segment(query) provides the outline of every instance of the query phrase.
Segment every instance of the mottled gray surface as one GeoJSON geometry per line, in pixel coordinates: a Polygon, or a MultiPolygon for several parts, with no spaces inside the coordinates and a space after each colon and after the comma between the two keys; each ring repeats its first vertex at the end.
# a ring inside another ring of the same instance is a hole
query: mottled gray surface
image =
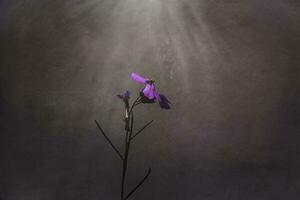
{"type": "Polygon", "coordinates": [[[114,142],[121,147],[123,132],[123,104],[114,96],[128,88],[135,94],[142,88],[128,78],[131,71],[135,71],[155,79],[160,90],[172,100],[172,111],[161,111],[157,105],[149,105],[138,108],[138,126],[152,119],[156,120],[151,127],[133,143],[129,168],[129,186],[133,186],[150,165],[153,170],[151,176],[142,189],[135,194],[133,199],[154,200],[219,200],[300,199],[300,193],[299,75],[300,14],[300,2],[296,0],[148,0],[43,0],[1,0],[0,5],[1,100],[0,173],[0,200],[113,200],[119,198],[121,164],[118,158],[95,127],[94,119],[99,120],[114,142]]]}

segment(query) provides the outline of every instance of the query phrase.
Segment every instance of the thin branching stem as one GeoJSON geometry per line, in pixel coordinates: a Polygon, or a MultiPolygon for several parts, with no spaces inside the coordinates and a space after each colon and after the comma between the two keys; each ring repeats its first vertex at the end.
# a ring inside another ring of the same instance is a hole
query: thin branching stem
{"type": "Polygon", "coordinates": [[[131,137],[130,136],[130,140],[131,140],[139,134],[147,127],[154,121],[152,120],[145,125],[136,133],[131,137]]]}
{"type": "Polygon", "coordinates": [[[130,115],[133,110],[133,108],[137,105],[141,103],[139,102],[141,97],[140,96],[136,98],[132,105],[130,109],[129,114],[130,115]]]}
{"type": "Polygon", "coordinates": [[[135,188],[133,188],[131,192],[126,196],[125,200],[129,198],[139,187],[143,184],[150,174],[151,172],[151,168],[149,168],[147,173],[143,179],[137,184],[135,188]]]}
{"type": "Polygon", "coordinates": [[[115,151],[119,156],[121,159],[122,160],[124,161],[124,159],[120,152],[111,141],[105,133],[98,122],[97,121],[96,119],[95,122],[98,128],[103,135],[104,137],[115,151]]]}
{"type": "Polygon", "coordinates": [[[130,139],[132,135],[133,131],[134,119],[133,114],[133,110],[135,106],[139,104],[140,97],[137,97],[130,108],[126,107],[126,111],[128,114],[127,118],[125,119],[125,123],[126,123],[125,127],[129,127],[126,129],[125,142],[125,152],[123,162],[122,172],[121,189],[121,200],[124,200],[124,195],[125,191],[124,190],[127,168],[128,160],[130,145],[131,140],[130,139]]]}
{"type": "Polygon", "coordinates": [[[151,173],[151,169],[150,167],[147,173],[141,181],[130,191],[126,197],[125,196],[125,184],[128,160],[131,141],[131,140],[139,134],[148,126],[153,122],[153,120],[149,122],[144,126],[137,132],[133,134],[134,123],[134,119],[133,110],[135,107],[141,103],[141,98],[140,96],[135,99],[135,100],[131,106],[129,106],[129,104],[128,99],[124,100],[126,112],[125,121],[125,131],[124,157],[107,136],[101,127],[99,123],[95,120],[95,122],[100,131],[103,135],[104,137],[119,156],[123,162],[122,169],[121,191],[121,200],[126,200],[143,184],[150,174],[151,173]]]}

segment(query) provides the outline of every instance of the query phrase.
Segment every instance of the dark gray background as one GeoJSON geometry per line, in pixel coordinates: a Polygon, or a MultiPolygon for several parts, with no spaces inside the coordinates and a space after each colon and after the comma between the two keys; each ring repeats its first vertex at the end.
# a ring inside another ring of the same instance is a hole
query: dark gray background
{"type": "Polygon", "coordinates": [[[142,86],[130,80],[129,76],[132,70],[156,80],[158,89],[172,100],[171,111],[160,110],[158,105],[144,105],[137,109],[137,127],[154,118],[154,123],[134,141],[130,157],[128,186],[132,187],[150,166],[153,170],[151,177],[132,199],[155,200],[273,199],[300,199],[299,89],[300,2],[296,0],[137,0],[22,0],[1,0],[0,5],[1,100],[0,185],[0,200],[80,200],[119,199],[121,162],[102,136],[98,134],[94,119],[99,121],[115,143],[121,148],[123,140],[123,104],[114,96],[129,88],[135,97],[142,86]]]}

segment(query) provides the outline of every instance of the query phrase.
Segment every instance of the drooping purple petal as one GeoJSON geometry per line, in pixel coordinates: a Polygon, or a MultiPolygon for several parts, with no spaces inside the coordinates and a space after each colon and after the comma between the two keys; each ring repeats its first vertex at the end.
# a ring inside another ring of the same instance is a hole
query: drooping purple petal
{"type": "Polygon", "coordinates": [[[154,89],[154,95],[156,100],[160,102],[161,100],[160,96],[155,87],[154,89]]]}
{"type": "Polygon", "coordinates": [[[159,102],[161,108],[166,109],[170,109],[170,104],[169,106],[170,102],[165,95],[161,94],[159,94],[161,100],[159,102]]]}
{"type": "Polygon", "coordinates": [[[153,103],[157,100],[159,103],[161,108],[166,109],[170,109],[170,102],[165,95],[158,93],[154,84],[154,80],[149,79],[141,76],[136,73],[132,72],[134,73],[131,73],[131,77],[134,81],[145,84],[145,86],[141,92],[140,94],[142,103],[153,103]]]}
{"type": "Polygon", "coordinates": [[[137,82],[146,84],[146,83],[149,79],[143,77],[138,74],[133,72],[132,74],[131,72],[131,78],[135,81],[137,82]]]}

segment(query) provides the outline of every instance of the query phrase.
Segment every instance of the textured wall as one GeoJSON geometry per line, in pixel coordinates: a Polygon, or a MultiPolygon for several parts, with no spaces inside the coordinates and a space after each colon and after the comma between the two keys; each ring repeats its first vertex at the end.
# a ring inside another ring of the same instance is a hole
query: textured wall
{"type": "Polygon", "coordinates": [[[128,185],[132,187],[150,166],[153,170],[151,177],[133,199],[153,200],[272,199],[299,199],[300,195],[299,88],[300,3],[296,0],[229,0],[225,1],[209,0],[88,0],[84,1],[72,0],[67,1],[55,0],[1,0],[0,5],[1,125],[0,146],[0,200],[74,200],[119,199],[121,163],[94,125],[94,118],[99,121],[115,143],[121,147],[123,140],[123,104],[114,96],[129,88],[135,94],[142,88],[128,78],[132,70],[156,79],[159,90],[167,95],[172,102],[172,109],[168,111],[159,110],[158,105],[146,105],[137,109],[137,126],[154,119],[154,123],[133,144],[130,160],[128,185]]]}

